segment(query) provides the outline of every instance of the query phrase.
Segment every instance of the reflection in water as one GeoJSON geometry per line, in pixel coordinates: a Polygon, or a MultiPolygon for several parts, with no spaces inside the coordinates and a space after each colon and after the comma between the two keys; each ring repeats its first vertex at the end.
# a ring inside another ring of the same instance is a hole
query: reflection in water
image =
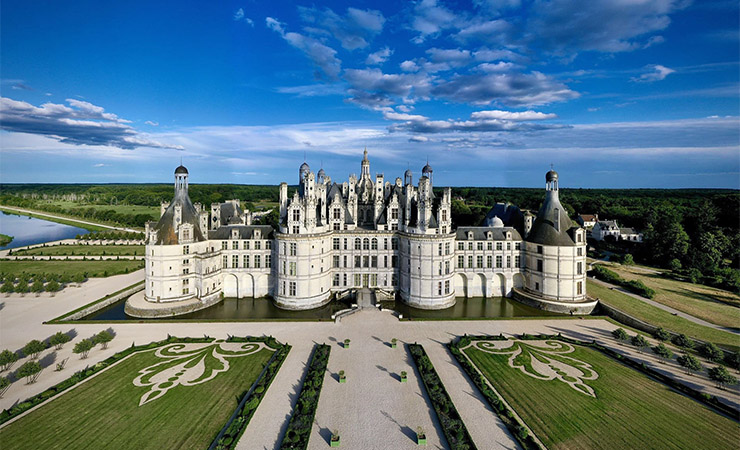
{"type": "MultiPolygon", "coordinates": [[[[288,311],[277,308],[269,298],[245,299],[226,298],[218,304],[202,310],[170,319],[199,321],[210,320],[331,320],[332,314],[349,307],[349,303],[336,301],[316,309],[301,311],[288,311]]],[[[463,319],[550,316],[555,314],[546,312],[520,304],[510,299],[501,297],[488,299],[482,298],[458,299],[453,307],[442,310],[422,310],[410,307],[400,302],[382,302],[383,307],[396,310],[406,318],[419,319],[463,319]]],[[[126,315],[124,311],[125,300],[121,300],[81,320],[113,321],[122,320],[141,320],[126,315]]]]}
{"type": "Polygon", "coordinates": [[[74,238],[78,234],[82,235],[90,232],[81,228],[57,223],[30,217],[11,214],[3,212],[0,216],[0,233],[13,236],[11,243],[6,246],[0,247],[0,250],[5,249],[9,249],[52,241],[74,238]]]}

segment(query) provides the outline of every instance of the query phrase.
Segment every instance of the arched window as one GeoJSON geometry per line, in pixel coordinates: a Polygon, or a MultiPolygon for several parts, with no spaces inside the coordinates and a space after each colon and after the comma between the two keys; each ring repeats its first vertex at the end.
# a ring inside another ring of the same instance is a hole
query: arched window
{"type": "Polygon", "coordinates": [[[372,238],[371,243],[371,249],[373,250],[377,250],[378,248],[378,242],[376,238],[372,238]]]}
{"type": "Polygon", "coordinates": [[[354,246],[355,250],[360,250],[361,248],[361,242],[360,238],[356,238],[355,241],[354,246]]]}
{"type": "Polygon", "coordinates": [[[365,250],[369,250],[369,240],[368,238],[364,238],[363,241],[363,249],[365,250]]]}

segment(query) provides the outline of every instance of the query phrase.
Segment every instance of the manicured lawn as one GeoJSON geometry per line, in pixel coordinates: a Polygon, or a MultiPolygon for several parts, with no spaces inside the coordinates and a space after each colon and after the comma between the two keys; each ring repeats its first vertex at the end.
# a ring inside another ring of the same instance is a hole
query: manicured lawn
{"type": "Polygon", "coordinates": [[[727,332],[703,326],[690,321],[631,297],[621,292],[604,287],[589,280],[587,284],[587,290],[590,296],[597,297],[605,303],[641,320],[677,333],[683,333],[690,337],[714,343],[730,350],[738,351],[740,348],[737,336],[727,332]]]}
{"type": "MultiPolygon", "coordinates": [[[[164,360],[155,356],[153,350],[136,354],[97,376],[83,383],[0,430],[0,438],[3,448],[24,449],[58,448],[65,449],[99,448],[125,449],[207,448],[236,407],[235,397],[246,391],[257,378],[263,367],[273,352],[264,348],[253,354],[228,359],[230,366],[226,372],[218,373],[215,378],[192,386],[175,386],[163,395],[140,406],[141,399],[151,388],[135,386],[133,382],[141,370],[164,360]]],[[[214,367],[207,362],[216,358],[206,359],[206,368],[214,367]]]]}
{"type": "Polygon", "coordinates": [[[627,280],[639,280],[649,287],[655,290],[656,294],[653,300],[660,303],[707,321],[724,327],[740,327],[740,297],[731,292],[703,285],[679,281],[656,274],[645,273],[628,266],[613,264],[608,266],[610,270],[614,271],[627,280]]]}
{"type": "Polygon", "coordinates": [[[40,255],[45,256],[99,256],[104,255],[108,256],[125,255],[134,255],[143,256],[145,246],[141,245],[54,245],[56,246],[38,247],[26,250],[18,250],[13,252],[13,255],[22,256],[40,255]]]}
{"type": "MultiPolygon", "coordinates": [[[[740,441],[740,430],[736,422],[718,414],[707,407],[628,367],[593,349],[575,346],[575,351],[563,355],[588,363],[599,377],[582,381],[595,392],[595,398],[578,391],[561,380],[542,380],[534,378],[508,365],[509,355],[491,354],[470,346],[464,351],[504,398],[549,449],[574,449],[607,448],[613,449],[690,448],[735,449],[740,441]]],[[[527,365],[526,348],[517,360],[527,365]]]]}
{"type": "Polygon", "coordinates": [[[144,262],[136,260],[113,260],[93,261],[71,260],[67,261],[63,260],[47,260],[43,261],[33,260],[2,260],[0,263],[0,272],[7,274],[11,274],[18,275],[24,272],[31,274],[45,273],[52,274],[66,274],[73,276],[79,273],[86,273],[88,277],[102,277],[125,273],[127,268],[129,272],[138,270],[144,267],[144,262]]]}

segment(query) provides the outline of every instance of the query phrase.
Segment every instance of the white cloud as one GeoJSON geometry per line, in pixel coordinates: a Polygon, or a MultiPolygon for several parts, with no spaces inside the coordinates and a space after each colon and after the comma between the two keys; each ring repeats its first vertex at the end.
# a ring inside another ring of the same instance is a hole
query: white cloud
{"type": "Polygon", "coordinates": [[[253,27],[255,25],[254,24],[253,20],[245,16],[244,8],[240,8],[234,13],[233,17],[233,21],[243,21],[253,27]]]}
{"type": "Polygon", "coordinates": [[[271,17],[266,17],[266,24],[267,27],[281,35],[288,43],[302,52],[330,79],[337,79],[341,69],[341,61],[335,56],[337,52],[314,38],[299,33],[291,32],[286,32],[284,24],[271,17]]]}
{"type": "Polygon", "coordinates": [[[328,35],[338,40],[343,48],[350,50],[367,47],[374,36],[381,32],[386,19],[380,11],[374,10],[362,10],[350,7],[344,16],[338,14],[329,8],[320,9],[315,7],[298,7],[299,13],[304,23],[310,24],[304,30],[311,34],[328,35]]]}
{"type": "Polygon", "coordinates": [[[403,131],[418,133],[483,132],[507,132],[543,130],[568,127],[560,124],[537,124],[529,122],[558,118],[555,114],[550,114],[533,111],[516,112],[496,110],[481,111],[473,112],[468,120],[456,120],[452,119],[442,120],[430,120],[427,116],[398,113],[389,108],[383,108],[383,115],[386,120],[390,120],[404,122],[392,125],[388,130],[395,131],[403,131]]]}
{"type": "Polygon", "coordinates": [[[636,82],[649,82],[660,81],[666,78],[669,74],[677,72],[674,70],[661,65],[649,65],[645,68],[651,71],[642,74],[638,77],[631,78],[631,81],[636,82]]]}
{"type": "Polygon", "coordinates": [[[458,17],[452,12],[443,6],[437,4],[437,0],[423,0],[415,4],[414,11],[414,16],[411,24],[411,28],[419,33],[413,40],[414,43],[421,44],[427,37],[436,35],[443,30],[456,27],[459,22],[458,17]]]}
{"type": "Polygon", "coordinates": [[[405,72],[415,72],[419,70],[420,68],[415,61],[406,60],[400,64],[400,68],[405,72]]]}
{"type": "Polygon", "coordinates": [[[152,126],[158,126],[159,124],[158,122],[152,121],[145,121],[145,124],[152,126]]]}
{"type": "Polygon", "coordinates": [[[387,61],[387,59],[394,53],[389,47],[385,47],[377,51],[368,55],[366,61],[366,65],[377,65],[382,64],[387,61]]]}
{"type": "Polygon", "coordinates": [[[513,121],[521,121],[544,120],[557,118],[557,114],[537,112],[530,110],[522,112],[516,112],[497,110],[490,110],[486,111],[478,111],[471,114],[472,119],[490,120],[499,119],[513,121]]]}

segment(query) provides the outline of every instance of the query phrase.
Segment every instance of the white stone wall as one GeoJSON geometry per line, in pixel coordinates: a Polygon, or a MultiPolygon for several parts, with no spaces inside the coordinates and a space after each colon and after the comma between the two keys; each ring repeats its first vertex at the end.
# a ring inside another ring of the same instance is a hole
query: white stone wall
{"type": "Polygon", "coordinates": [[[400,294],[402,299],[411,306],[427,309],[437,309],[452,306],[455,302],[454,274],[455,246],[455,234],[439,235],[421,235],[400,233],[400,294]],[[446,255],[445,245],[449,246],[450,250],[446,255]],[[447,272],[445,263],[449,264],[449,272],[447,272]]]}
{"type": "Polygon", "coordinates": [[[456,297],[486,297],[511,296],[512,287],[523,284],[520,277],[515,280],[515,275],[521,275],[524,270],[525,259],[524,242],[520,240],[456,240],[455,270],[457,274],[455,282],[456,288],[456,297]]]}
{"type": "Polygon", "coordinates": [[[586,247],[585,243],[575,246],[548,246],[525,242],[526,266],[525,271],[526,289],[545,298],[562,301],[581,301],[585,299],[586,289],[586,247]],[[542,271],[538,271],[538,261],[542,261],[542,271]],[[581,286],[580,294],[578,290],[579,282],[581,286]]]}

